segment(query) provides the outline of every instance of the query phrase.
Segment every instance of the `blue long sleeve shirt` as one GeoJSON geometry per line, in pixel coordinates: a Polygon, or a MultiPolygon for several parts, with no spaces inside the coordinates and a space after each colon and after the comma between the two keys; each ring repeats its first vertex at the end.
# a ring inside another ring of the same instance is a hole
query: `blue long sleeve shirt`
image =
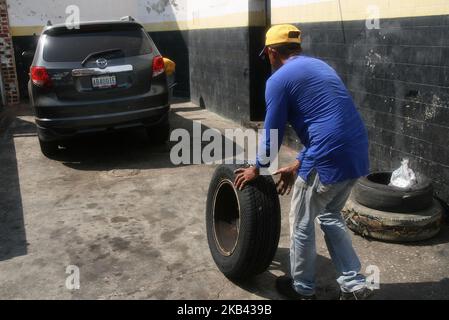
{"type": "Polygon", "coordinates": [[[365,126],[348,91],[337,73],[326,63],[318,59],[301,55],[290,58],[284,65],[271,76],[267,83],[266,94],[267,111],[263,136],[261,140],[256,166],[261,167],[267,167],[266,163],[261,163],[262,154],[271,155],[269,130],[278,129],[278,146],[281,147],[287,122],[291,124],[304,146],[297,158],[301,164],[298,174],[307,182],[312,171],[316,170],[323,184],[333,184],[367,175],[369,171],[368,140],[365,126]]]}

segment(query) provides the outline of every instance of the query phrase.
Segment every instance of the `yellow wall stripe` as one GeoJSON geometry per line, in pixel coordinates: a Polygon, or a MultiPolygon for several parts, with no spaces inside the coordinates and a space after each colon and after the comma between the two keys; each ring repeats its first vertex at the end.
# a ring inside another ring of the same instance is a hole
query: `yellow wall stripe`
{"type": "Polygon", "coordinates": [[[16,36],[29,36],[34,34],[39,35],[41,32],[43,28],[43,26],[25,26],[21,27],[12,27],[11,26],[10,31],[13,37],[16,36]]]}
{"type": "Polygon", "coordinates": [[[396,18],[443,15],[449,15],[449,0],[353,0],[339,0],[333,0],[331,1],[313,3],[284,7],[272,8],[272,24],[289,23],[303,23],[316,22],[335,21],[364,20],[369,17],[368,6],[378,6],[380,13],[380,18],[396,18]],[[340,4],[341,6],[341,15],[340,12],[340,4]]]}

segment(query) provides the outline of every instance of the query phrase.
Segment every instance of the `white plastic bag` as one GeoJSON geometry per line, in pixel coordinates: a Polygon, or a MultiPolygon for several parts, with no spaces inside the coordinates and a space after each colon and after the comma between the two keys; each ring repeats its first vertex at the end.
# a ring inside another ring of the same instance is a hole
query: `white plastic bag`
{"type": "Polygon", "coordinates": [[[391,177],[390,186],[393,186],[401,188],[408,188],[412,186],[417,183],[416,175],[415,174],[413,170],[409,168],[409,159],[404,159],[401,163],[401,167],[393,172],[391,177]]]}

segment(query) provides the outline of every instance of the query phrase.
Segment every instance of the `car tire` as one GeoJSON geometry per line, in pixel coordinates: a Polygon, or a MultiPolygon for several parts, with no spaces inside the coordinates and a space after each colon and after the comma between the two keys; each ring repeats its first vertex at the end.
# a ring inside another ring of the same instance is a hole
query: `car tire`
{"type": "Polygon", "coordinates": [[[260,176],[249,184],[241,191],[235,189],[233,182],[235,178],[234,172],[240,166],[232,165],[221,165],[216,170],[211,181],[208,193],[206,213],[206,224],[208,244],[213,258],[220,271],[227,277],[233,280],[242,280],[264,272],[270,266],[277,249],[280,235],[281,219],[279,200],[274,182],[271,176],[260,176]]]}
{"type": "Polygon", "coordinates": [[[164,144],[169,140],[170,130],[170,124],[168,120],[164,120],[163,122],[155,126],[146,128],[146,131],[149,138],[152,143],[158,145],[164,144]]]}
{"type": "Polygon", "coordinates": [[[430,179],[422,175],[417,175],[418,183],[410,188],[406,189],[399,188],[388,185],[391,177],[391,172],[376,172],[358,180],[354,188],[354,196],[356,201],[360,204],[369,208],[381,211],[408,213],[417,212],[429,208],[433,203],[433,186],[430,179]]]}
{"type": "Polygon", "coordinates": [[[413,213],[395,213],[376,210],[369,208],[358,203],[352,197],[347,203],[343,211],[343,215],[347,225],[353,232],[361,236],[389,242],[409,242],[420,241],[432,238],[438,234],[441,228],[443,215],[443,210],[440,204],[435,199],[429,208],[413,213]]]}
{"type": "Polygon", "coordinates": [[[40,139],[39,140],[40,148],[43,155],[49,158],[51,158],[55,156],[58,153],[59,149],[59,143],[55,141],[44,141],[40,139]]]}

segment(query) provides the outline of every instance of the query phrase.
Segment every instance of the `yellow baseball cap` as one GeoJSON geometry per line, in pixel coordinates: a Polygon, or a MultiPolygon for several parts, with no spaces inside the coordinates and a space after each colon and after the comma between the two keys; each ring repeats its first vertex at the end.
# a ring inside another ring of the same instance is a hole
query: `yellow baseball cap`
{"type": "Polygon", "coordinates": [[[261,56],[266,53],[267,47],[274,45],[293,43],[301,44],[301,32],[298,28],[293,25],[289,24],[284,24],[280,25],[276,25],[272,27],[267,31],[266,35],[266,39],[265,46],[260,55],[261,56]]]}

